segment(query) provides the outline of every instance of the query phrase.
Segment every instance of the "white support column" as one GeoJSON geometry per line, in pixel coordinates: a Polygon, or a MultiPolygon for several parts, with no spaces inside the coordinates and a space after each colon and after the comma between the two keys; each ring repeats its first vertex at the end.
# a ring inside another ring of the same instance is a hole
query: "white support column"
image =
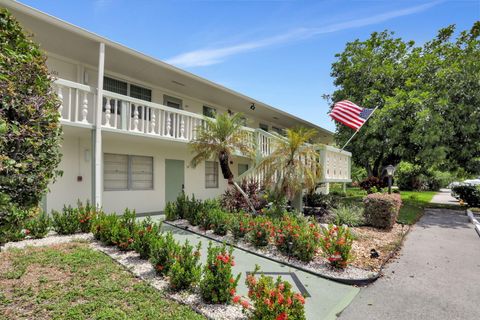
{"type": "Polygon", "coordinates": [[[102,195],[103,191],[102,184],[102,179],[103,175],[102,168],[102,135],[101,131],[102,123],[103,93],[104,64],[105,56],[105,43],[99,43],[99,51],[98,74],[98,82],[97,93],[95,125],[95,142],[94,149],[95,147],[94,182],[94,202],[96,206],[101,207],[102,205],[102,195]]]}

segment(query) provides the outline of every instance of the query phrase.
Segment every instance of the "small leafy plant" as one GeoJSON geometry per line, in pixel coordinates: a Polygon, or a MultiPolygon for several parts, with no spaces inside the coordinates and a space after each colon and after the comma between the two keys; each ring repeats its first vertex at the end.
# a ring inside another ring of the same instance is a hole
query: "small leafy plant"
{"type": "Polygon", "coordinates": [[[254,246],[259,247],[267,246],[269,242],[270,237],[274,231],[274,227],[272,221],[265,217],[259,216],[249,222],[249,226],[251,230],[249,233],[249,240],[254,246]]]}
{"type": "Polygon", "coordinates": [[[364,223],[363,209],[357,206],[351,205],[339,205],[338,207],[331,210],[332,214],[330,220],[333,224],[338,225],[347,225],[353,227],[361,225],[364,223]]]}
{"type": "Polygon", "coordinates": [[[260,268],[257,265],[254,272],[248,275],[245,282],[249,290],[248,295],[254,305],[252,309],[246,300],[241,300],[239,296],[235,297],[235,301],[240,301],[249,318],[257,320],[264,319],[287,320],[306,320],[304,305],[306,299],[299,293],[294,292],[290,283],[279,277],[274,281],[272,277],[269,277],[262,274],[258,279],[255,277],[260,268]]]}
{"type": "Polygon", "coordinates": [[[116,230],[120,227],[120,220],[118,216],[114,213],[108,215],[102,212],[95,217],[92,223],[92,227],[91,229],[95,239],[99,240],[107,245],[114,245],[114,235],[116,234],[116,230]]]}
{"type": "Polygon", "coordinates": [[[85,205],[82,204],[82,202],[78,201],[77,208],[78,206],[78,215],[80,227],[80,231],[86,233],[90,232],[91,230],[91,226],[92,222],[96,215],[97,211],[95,207],[87,200],[85,205]]]}
{"type": "Polygon", "coordinates": [[[164,235],[160,235],[152,239],[150,251],[150,261],[153,265],[158,274],[163,276],[167,274],[174,263],[176,257],[179,253],[180,249],[180,245],[178,243],[174,238],[172,232],[169,232],[164,235]]]}
{"type": "Polygon", "coordinates": [[[249,213],[239,212],[240,213],[233,214],[231,219],[229,223],[229,229],[232,233],[233,237],[236,239],[244,238],[250,230],[250,228],[249,223],[252,219],[249,213]]]}
{"type": "Polygon", "coordinates": [[[233,254],[233,248],[231,247],[227,250],[226,245],[220,246],[213,246],[209,241],[207,261],[203,271],[203,277],[200,284],[202,298],[205,302],[210,304],[231,303],[236,292],[236,288],[240,277],[240,273],[234,279],[232,272],[232,268],[235,264],[233,254]]]}
{"type": "Polygon", "coordinates": [[[152,243],[154,239],[158,237],[160,233],[161,223],[154,223],[149,216],[137,226],[134,234],[132,248],[139,254],[141,259],[149,259],[150,255],[152,243]]]}
{"type": "Polygon", "coordinates": [[[48,234],[51,224],[51,220],[47,213],[43,211],[40,211],[37,216],[30,219],[26,221],[25,226],[25,234],[27,234],[31,237],[36,239],[43,238],[48,234]]]}
{"type": "Polygon", "coordinates": [[[167,203],[164,210],[165,218],[168,221],[174,221],[180,218],[178,214],[176,204],[172,202],[167,202],[167,203]]]}
{"type": "Polygon", "coordinates": [[[64,206],[62,212],[52,211],[52,224],[53,228],[58,234],[65,235],[74,234],[79,230],[80,226],[79,212],[77,208],[73,208],[70,206],[64,206]]]}
{"type": "Polygon", "coordinates": [[[330,225],[322,231],[322,235],[320,238],[320,245],[322,249],[324,255],[330,263],[330,265],[336,268],[343,268],[347,267],[348,263],[352,258],[351,253],[350,253],[353,241],[353,236],[350,231],[349,227],[330,225]]]}
{"type": "Polygon", "coordinates": [[[210,212],[211,227],[212,227],[214,233],[218,235],[223,236],[227,234],[230,219],[230,215],[222,210],[220,209],[214,209],[214,210],[210,212]]]}
{"type": "Polygon", "coordinates": [[[194,248],[187,239],[186,242],[180,247],[172,265],[168,272],[170,287],[173,291],[185,290],[198,284],[200,280],[202,271],[200,260],[200,254],[201,242],[194,248]]]}

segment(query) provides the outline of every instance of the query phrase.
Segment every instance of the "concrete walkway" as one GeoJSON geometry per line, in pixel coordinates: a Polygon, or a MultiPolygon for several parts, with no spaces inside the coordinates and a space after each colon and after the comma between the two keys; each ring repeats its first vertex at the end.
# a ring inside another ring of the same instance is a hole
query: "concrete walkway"
{"type": "MultiPolygon", "coordinates": [[[[252,272],[257,264],[261,267],[261,271],[268,273],[294,273],[301,284],[308,292],[310,296],[306,298],[306,302],[305,307],[308,320],[323,320],[336,319],[336,315],[342,311],[354,298],[359,292],[358,288],[341,284],[321,278],[291,267],[251,254],[239,249],[234,249],[233,253],[236,263],[233,269],[235,275],[240,273],[241,277],[237,289],[237,293],[247,297],[248,290],[245,284],[246,272],[252,272]]],[[[203,237],[182,229],[163,224],[162,229],[165,231],[172,231],[175,238],[182,243],[188,239],[190,243],[195,245],[199,242],[203,242],[201,252],[202,263],[206,262],[208,244],[209,240],[203,237]]],[[[281,274],[283,279],[289,281],[298,293],[300,289],[295,283],[291,275],[287,274],[281,274]]],[[[163,220],[163,215],[151,217],[155,220],[163,220]]],[[[273,274],[274,279],[278,278],[278,274],[273,274]]]]}
{"type": "Polygon", "coordinates": [[[441,204],[455,205],[459,205],[459,201],[453,197],[451,195],[451,190],[449,189],[440,189],[440,191],[436,194],[434,196],[430,202],[432,203],[441,204]]]}
{"type": "Polygon", "coordinates": [[[341,313],[340,320],[357,319],[449,319],[480,319],[480,240],[474,231],[463,211],[457,211],[442,209],[427,209],[425,214],[407,237],[399,258],[388,266],[384,272],[385,276],[369,287],[363,288],[351,304],[341,313]]]}

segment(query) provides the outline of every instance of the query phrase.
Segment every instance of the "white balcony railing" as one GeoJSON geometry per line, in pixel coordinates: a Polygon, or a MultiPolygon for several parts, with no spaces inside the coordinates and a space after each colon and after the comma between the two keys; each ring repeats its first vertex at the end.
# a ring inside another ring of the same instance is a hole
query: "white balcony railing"
{"type": "MultiPolygon", "coordinates": [[[[102,109],[101,129],[116,131],[187,142],[196,138],[197,127],[203,125],[203,116],[201,115],[122,95],[104,90],[102,109]]],[[[61,117],[62,123],[70,125],[93,127],[95,119],[96,88],[59,78],[55,83],[55,89],[61,103],[59,110],[61,117]]],[[[329,146],[320,146],[319,151],[319,157],[323,170],[323,182],[350,182],[351,153],[329,146]]],[[[258,160],[271,154],[274,150],[274,140],[280,137],[259,129],[255,129],[244,127],[247,142],[256,147],[258,160]]],[[[264,173],[252,168],[239,177],[262,181],[264,173]]]]}

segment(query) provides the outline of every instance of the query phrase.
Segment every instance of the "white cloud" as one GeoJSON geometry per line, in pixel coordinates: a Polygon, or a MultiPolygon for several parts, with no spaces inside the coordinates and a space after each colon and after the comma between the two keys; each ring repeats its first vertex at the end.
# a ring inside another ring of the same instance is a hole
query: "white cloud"
{"type": "Polygon", "coordinates": [[[376,15],[366,18],[356,19],[327,25],[317,28],[300,28],[292,30],[286,33],[259,40],[241,43],[220,48],[206,48],[183,53],[166,60],[166,62],[175,65],[185,67],[206,66],[220,63],[230,56],[276,45],[283,44],[301,39],[307,39],[317,35],[324,34],[376,24],[395,18],[409,15],[424,11],[440,3],[442,1],[436,1],[429,3],[376,15]]]}

